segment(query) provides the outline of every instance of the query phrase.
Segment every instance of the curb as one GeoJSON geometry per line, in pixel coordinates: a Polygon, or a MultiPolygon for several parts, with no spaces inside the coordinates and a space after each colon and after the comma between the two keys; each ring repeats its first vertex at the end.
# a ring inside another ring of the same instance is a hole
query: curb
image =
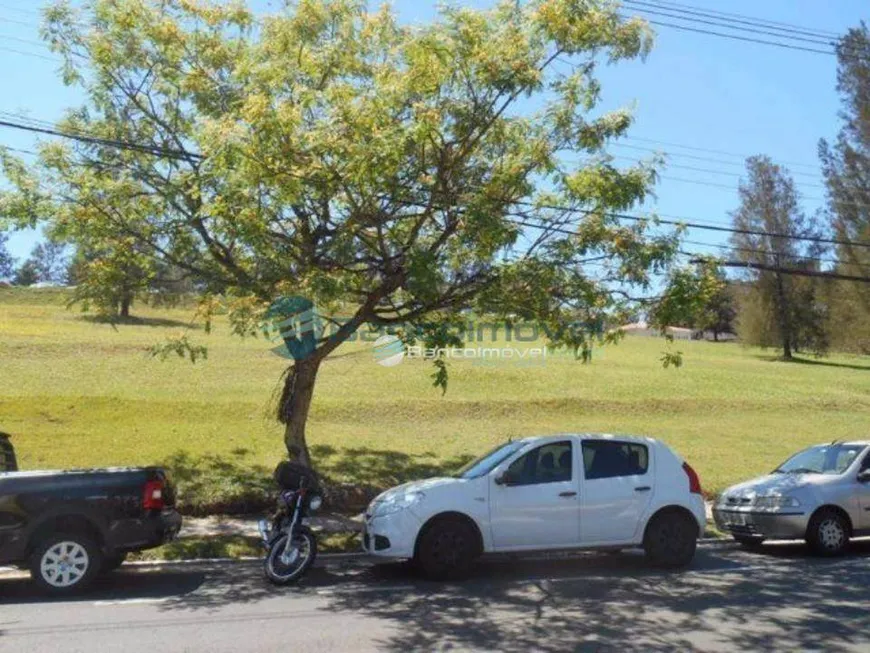
{"type": "MultiPolygon", "coordinates": [[[[245,556],[237,558],[202,558],[179,560],[150,560],[125,562],[121,568],[152,568],[217,565],[224,564],[247,565],[261,563],[264,557],[245,556]]],[[[313,567],[323,567],[332,564],[339,564],[343,562],[361,562],[366,561],[373,562],[377,559],[365,553],[330,553],[318,554],[313,567]]],[[[27,574],[27,570],[23,570],[16,567],[0,567],[0,576],[16,573],[27,574]]]]}
{"type": "MultiPolygon", "coordinates": [[[[123,567],[152,567],[217,564],[233,563],[238,564],[247,564],[263,562],[263,556],[244,556],[236,558],[202,558],[178,560],[150,560],[125,562],[123,567]]],[[[366,558],[375,558],[365,553],[330,553],[318,554],[314,564],[315,567],[322,566],[318,564],[321,560],[325,563],[359,560],[366,558]]],[[[0,572],[5,571],[0,567],[0,572]]]]}

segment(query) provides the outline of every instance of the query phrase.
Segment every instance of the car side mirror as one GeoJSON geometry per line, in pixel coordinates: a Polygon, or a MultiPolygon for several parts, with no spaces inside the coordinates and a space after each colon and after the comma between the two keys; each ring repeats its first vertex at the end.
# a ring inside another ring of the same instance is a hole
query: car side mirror
{"type": "Polygon", "coordinates": [[[495,477],[494,481],[497,485],[504,486],[508,486],[512,485],[514,480],[509,473],[506,471],[501,474],[495,477]]]}
{"type": "Polygon", "coordinates": [[[858,482],[862,483],[866,483],[870,482],[870,469],[860,471],[857,477],[858,482]]]}

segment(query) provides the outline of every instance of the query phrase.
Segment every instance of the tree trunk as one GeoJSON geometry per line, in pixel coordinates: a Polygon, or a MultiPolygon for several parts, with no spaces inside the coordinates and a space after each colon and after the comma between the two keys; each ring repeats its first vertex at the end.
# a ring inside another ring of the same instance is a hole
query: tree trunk
{"type": "Polygon", "coordinates": [[[314,390],[316,378],[320,363],[320,359],[316,355],[296,362],[286,375],[284,386],[278,409],[278,418],[285,425],[284,442],[291,460],[312,468],[310,455],[307,444],[305,429],[314,390]]]}
{"type": "Polygon", "coordinates": [[[781,274],[776,274],[777,312],[778,310],[779,327],[782,344],[784,360],[792,360],[792,334],[791,323],[788,304],[783,277],[781,274]]]}
{"type": "Polygon", "coordinates": [[[121,318],[129,318],[130,314],[130,310],[132,303],[132,296],[128,294],[124,294],[121,299],[120,304],[119,314],[121,318]]]}
{"type": "Polygon", "coordinates": [[[713,331],[714,338],[714,342],[718,342],[719,331],[715,329],[713,331]]]}

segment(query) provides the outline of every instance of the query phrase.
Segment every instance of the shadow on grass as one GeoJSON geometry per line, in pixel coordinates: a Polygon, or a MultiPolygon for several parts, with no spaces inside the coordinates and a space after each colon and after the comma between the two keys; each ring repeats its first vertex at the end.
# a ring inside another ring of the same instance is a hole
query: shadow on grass
{"type": "Polygon", "coordinates": [[[263,554],[263,547],[258,537],[241,535],[219,535],[204,537],[186,537],[140,553],[130,555],[129,560],[198,560],[222,558],[235,558],[249,556],[255,557],[263,554]]]}
{"type": "Polygon", "coordinates": [[[186,515],[197,516],[213,514],[248,514],[272,509],[276,498],[276,491],[272,478],[272,470],[260,465],[251,464],[247,459],[251,451],[239,447],[231,452],[232,458],[222,458],[212,454],[195,456],[183,451],[177,452],[162,462],[176,486],[179,510],[186,515]]]}
{"type": "MultiPolygon", "coordinates": [[[[177,489],[178,507],[184,515],[201,516],[213,514],[247,514],[272,511],[277,497],[277,490],[272,479],[273,469],[249,461],[251,450],[237,447],[226,458],[211,454],[195,455],[180,450],[162,462],[177,489]]],[[[459,456],[448,459],[440,459],[430,452],[417,455],[391,450],[363,448],[336,448],[325,445],[310,447],[315,466],[323,479],[327,508],[341,512],[357,512],[365,507],[371,499],[385,489],[405,482],[451,473],[470,460],[472,456],[459,456]]]]}
{"type": "Polygon", "coordinates": [[[794,357],[789,360],[784,359],[780,356],[766,355],[760,355],[756,357],[763,361],[812,366],[829,367],[844,369],[849,369],[863,371],[870,371],[870,361],[865,365],[853,363],[845,363],[819,359],[814,359],[799,357],[794,357]]]}
{"type": "Polygon", "coordinates": [[[450,474],[471,460],[472,456],[462,455],[447,459],[440,459],[432,452],[415,455],[393,450],[374,449],[362,447],[337,449],[327,445],[316,445],[311,448],[311,454],[319,471],[327,478],[337,482],[350,483],[363,486],[368,485],[384,488],[419,479],[450,474]]]}
{"type": "Polygon", "coordinates": [[[159,327],[166,327],[192,329],[192,330],[201,329],[201,325],[188,321],[178,320],[167,318],[143,317],[130,316],[125,318],[96,315],[82,315],[79,319],[88,322],[98,324],[107,324],[114,327],[121,326],[136,326],[159,327]]]}

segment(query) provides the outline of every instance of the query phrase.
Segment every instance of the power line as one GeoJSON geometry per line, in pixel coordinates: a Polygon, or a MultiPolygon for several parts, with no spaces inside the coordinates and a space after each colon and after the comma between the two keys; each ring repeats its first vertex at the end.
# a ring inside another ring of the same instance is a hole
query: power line
{"type": "MultiPolygon", "coordinates": [[[[738,172],[717,170],[666,162],[665,165],[668,169],[672,168],[709,174],[713,174],[727,176],[741,179],[744,175],[738,172]]],[[[794,185],[825,190],[827,186],[821,184],[817,184],[801,181],[796,181],[794,185]]],[[[631,161],[636,163],[640,162],[638,160],[628,156],[620,155],[615,155],[614,158],[631,161]]],[[[708,183],[698,180],[697,183],[708,183]]]]}
{"type": "MultiPolygon", "coordinates": [[[[736,186],[707,181],[660,175],[661,179],[697,185],[730,191],[734,192],[740,190],[736,186]]],[[[825,198],[803,195],[802,194],[801,199],[812,202],[826,202],[825,198]]],[[[865,207],[870,206],[866,204],[857,204],[850,204],[854,206],[865,207]]]]}
{"type": "MultiPolygon", "coordinates": [[[[670,151],[618,142],[608,143],[609,147],[617,147],[662,154],[666,156],[681,159],[687,159],[720,165],[740,167],[745,170],[745,161],[730,161],[723,159],[687,154],[679,152],[670,151]]],[[[795,176],[799,176],[814,179],[821,179],[821,174],[815,173],[789,170],[790,175],[795,176]]]]}
{"type": "Polygon", "coordinates": [[[4,17],[0,17],[0,23],[6,23],[18,25],[28,27],[39,27],[32,23],[12,18],[4,17]]]}
{"type": "Polygon", "coordinates": [[[48,46],[44,42],[31,39],[26,39],[18,37],[0,34],[0,40],[4,40],[11,41],[27,45],[33,45],[37,46],[41,48],[48,49],[48,46]]]}
{"type": "Polygon", "coordinates": [[[76,140],[95,145],[99,145],[143,153],[164,158],[189,160],[194,159],[201,160],[205,158],[200,154],[191,152],[141,144],[74,133],[60,131],[52,128],[38,127],[0,119],[0,126],[76,140]]]}
{"type": "MultiPolygon", "coordinates": [[[[837,54],[832,50],[822,50],[779,42],[747,37],[704,29],[690,27],[651,19],[646,20],[651,24],[691,32],[720,37],[747,42],[768,45],[793,50],[834,56],[837,54]]],[[[625,19],[631,18],[624,15],[619,15],[625,19]]]]}
{"type": "Polygon", "coordinates": [[[39,16],[41,11],[31,8],[25,8],[13,6],[9,5],[5,3],[0,3],[0,9],[2,9],[16,13],[19,13],[32,16],[39,16]]]}
{"type": "MultiPolygon", "coordinates": [[[[809,269],[785,268],[779,266],[769,265],[761,263],[726,260],[720,260],[715,263],[723,267],[729,267],[750,269],[760,271],[768,271],[781,274],[819,278],[834,280],[870,283],[870,277],[862,276],[849,275],[832,272],[825,272],[809,269]]],[[[692,263],[699,263],[703,262],[703,258],[696,258],[691,260],[692,263]]]]}
{"type": "Polygon", "coordinates": [[[768,29],[756,29],[761,26],[752,22],[707,16],[703,13],[681,10],[672,10],[662,11],[644,8],[643,6],[657,6],[642,2],[638,2],[630,0],[624,0],[624,4],[629,8],[642,13],[685,21],[690,23],[714,26],[742,32],[771,36],[788,41],[803,42],[821,46],[833,46],[832,40],[826,37],[816,36],[812,37],[784,34],[787,30],[772,31],[768,29]],[[707,19],[703,18],[686,17],[686,15],[706,16],[707,19]],[[742,24],[753,26],[751,27],[734,26],[742,24]]]}
{"type": "MultiPolygon", "coordinates": [[[[184,150],[176,150],[118,140],[60,131],[56,129],[39,127],[4,120],[0,120],[0,126],[7,127],[82,141],[87,143],[125,149],[167,158],[204,160],[204,156],[198,153],[184,150]]],[[[870,244],[859,241],[846,241],[828,238],[799,236],[791,234],[782,234],[760,230],[749,230],[704,223],[694,218],[675,220],[663,218],[655,218],[656,223],[718,232],[765,236],[810,242],[870,248],[870,244]]],[[[520,206],[585,214],[594,214],[598,212],[575,207],[552,205],[540,205],[536,203],[519,201],[508,202],[520,206]]],[[[622,213],[609,212],[605,215],[625,220],[650,222],[650,219],[622,213]]],[[[432,192],[424,188],[409,189],[416,192],[432,192]]],[[[683,180],[676,178],[668,178],[693,183],[703,183],[693,180],[683,180]]],[[[733,190],[732,187],[715,184],[719,186],[733,190]]],[[[547,228],[539,224],[537,228],[547,228]]]]}
{"type": "Polygon", "coordinates": [[[764,249],[750,248],[724,244],[716,244],[686,239],[681,239],[681,243],[704,247],[711,247],[723,250],[761,254],[768,256],[778,256],[800,260],[808,260],[822,263],[839,264],[840,260],[820,257],[799,255],[788,255],[764,249]]]}
{"type": "MultiPolygon", "coordinates": [[[[839,38],[839,33],[828,30],[808,30],[808,28],[791,23],[749,16],[742,14],[725,12],[718,10],[703,8],[703,13],[710,15],[715,15],[735,19],[744,19],[768,26],[788,28],[800,31],[805,31],[834,38],[839,38]]],[[[661,0],[653,0],[655,6],[673,8],[687,10],[700,10],[701,8],[691,5],[661,0]]],[[[630,0],[636,2],[640,0],[630,0]]]]}
{"type": "MultiPolygon", "coordinates": [[[[807,269],[787,268],[760,263],[717,259],[712,262],[723,267],[736,267],[789,274],[799,276],[806,276],[836,280],[843,280],[870,283],[870,277],[848,275],[832,272],[825,272],[807,269]]],[[[571,235],[576,234],[571,230],[556,226],[546,227],[525,221],[515,220],[514,223],[523,226],[541,229],[547,228],[551,231],[571,235]]],[[[692,257],[690,262],[694,264],[705,262],[709,258],[696,252],[681,251],[677,252],[682,255],[692,257]]],[[[820,260],[813,257],[793,257],[805,260],[820,260]]],[[[775,254],[764,250],[755,250],[761,253],[775,254]]],[[[866,245],[870,248],[870,242],[866,245]]],[[[839,261],[831,261],[836,263],[839,261]]]]}
{"type": "MultiPolygon", "coordinates": [[[[70,131],[62,132],[53,127],[46,126],[52,124],[46,121],[8,112],[0,112],[2,115],[15,116],[17,120],[0,120],[0,126],[67,138],[100,145],[117,147],[123,149],[151,154],[151,155],[177,159],[202,159],[202,155],[186,151],[156,146],[145,145],[114,139],[92,136],[80,131],[70,131]]],[[[710,187],[734,192],[738,189],[731,185],[721,184],[714,182],[661,175],[661,179],[710,187]]],[[[823,202],[823,198],[804,196],[805,200],[823,202]]],[[[690,170],[703,171],[703,170],[686,166],[679,166],[690,170]]]]}
{"type": "MultiPolygon", "coordinates": [[[[673,142],[633,136],[624,136],[626,140],[662,145],[667,147],[683,149],[699,152],[739,158],[745,162],[746,159],[751,158],[751,155],[736,153],[723,150],[705,148],[692,145],[687,145],[673,142]]],[[[786,166],[818,169],[818,165],[798,162],[793,162],[782,160],[780,164],[786,166]]]]}
{"type": "MultiPolygon", "coordinates": [[[[802,236],[794,234],[780,233],[763,230],[746,229],[716,225],[702,224],[698,222],[673,220],[656,217],[644,217],[614,212],[602,212],[566,206],[538,204],[532,202],[518,201],[513,204],[535,208],[590,215],[597,215],[601,214],[608,217],[630,221],[663,224],[671,226],[682,227],[725,233],[734,233],[746,235],[754,235],[822,244],[849,245],[856,247],[870,248],[870,242],[858,241],[849,241],[817,236],[802,236]]],[[[547,224],[528,225],[540,229],[548,229],[547,224]]]]}
{"type": "Polygon", "coordinates": [[[61,61],[57,57],[53,57],[48,55],[44,55],[37,53],[29,52],[13,48],[6,47],[4,46],[0,46],[0,51],[2,51],[24,56],[27,56],[57,63],[61,61]]]}

